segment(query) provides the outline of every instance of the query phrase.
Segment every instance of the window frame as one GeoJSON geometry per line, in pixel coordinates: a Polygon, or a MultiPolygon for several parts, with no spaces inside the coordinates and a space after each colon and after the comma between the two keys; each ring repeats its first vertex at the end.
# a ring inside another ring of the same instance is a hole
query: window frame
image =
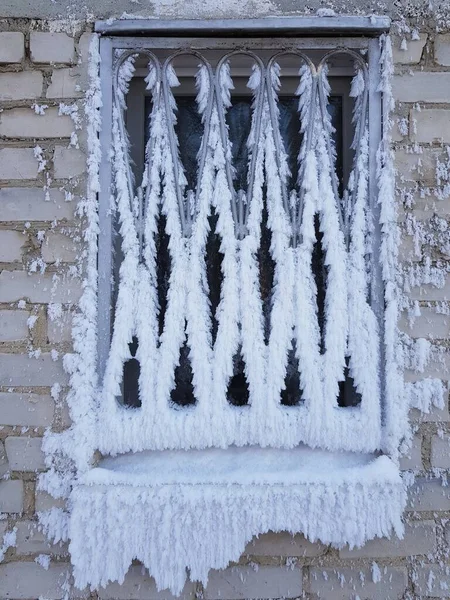
{"type": "MultiPolygon", "coordinates": [[[[114,50],[119,49],[185,48],[202,50],[227,47],[244,43],[246,49],[264,48],[277,49],[286,48],[332,50],[340,47],[356,49],[367,49],[369,80],[369,194],[374,225],[373,238],[374,248],[381,249],[380,207],[378,203],[377,154],[382,137],[383,119],[383,103],[382,94],[379,90],[380,35],[390,29],[390,19],[383,17],[301,17],[297,18],[275,17],[266,19],[197,21],[131,20],[111,22],[97,22],[95,30],[100,34],[101,80],[102,106],[101,113],[102,123],[110,124],[113,105],[113,92],[112,87],[114,50]],[[235,36],[244,34],[248,36],[245,40],[235,36]]],[[[97,369],[100,383],[102,382],[109,351],[111,337],[114,260],[113,256],[114,238],[114,226],[111,210],[111,194],[112,168],[109,153],[103,153],[100,165],[99,219],[100,227],[98,242],[98,292],[97,369]]],[[[383,416],[385,375],[384,352],[385,341],[384,328],[384,285],[380,261],[374,260],[373,267],[374,272],[371,305],[380,326],[381,411],[383,416]]],[[[112,127],[103,126],[100,133],[101,148],[110,148],[112,143],[112,127]]]]}

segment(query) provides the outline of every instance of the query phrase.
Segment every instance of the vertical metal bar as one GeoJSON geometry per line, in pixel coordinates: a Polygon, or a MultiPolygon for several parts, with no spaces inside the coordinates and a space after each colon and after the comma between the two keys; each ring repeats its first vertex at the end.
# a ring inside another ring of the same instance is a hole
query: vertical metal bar
{"type": "Polygon", "coordinates": [[[100,142],[102,153],[100,166],[99,219],[98,260],[98,369],[99,382],[102,382],[108,356],[111,336],[113,243],[113,228],[110,202],[112,173],[111,167],[110,152],[112,141],[112,131],[110,125],[112,121],[112,42],[106,38],[100,38],[101,73],[101,90],[102,98],[100,142]]]}
{"type": "Polygon", "coordinates": [[[369,43],[368,59],[369,65],[369,192],[371,213],[373,221],[372,256],[372,275],[370,300],[372,308],[378,320],[380,336],[380,362],[381,404],[383,408],[385,383],[384,312],[384,285],[380,253],[381,247],[380,205],[378,201],[377,154],[382,136],[382,94],[378,91],[380,82],[380,57],[381,53],[378,39],[371,39],[369,43]]]}

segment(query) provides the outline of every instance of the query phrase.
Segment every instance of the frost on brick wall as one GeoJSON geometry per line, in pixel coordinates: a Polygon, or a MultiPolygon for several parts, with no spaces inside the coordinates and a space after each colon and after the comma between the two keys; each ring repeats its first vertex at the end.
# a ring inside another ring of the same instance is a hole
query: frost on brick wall
{"type": "MultiPolygon", "coordinates": [[[[250,163],[254,174],[245,227],[239,228],[232,207],[234,190],[225,173],[232,149],[223,115],[230,106],[233,81],[225,61],[214,96],[208,67],[202,62],[197,75],[197,107],[206,131],[201,146],[202,176],[198,191],[190,193],[171,132],[176,119],[173,90],[179,83],[174,69],[169,69],[164,99],[158,69],[151,58],[145,83],[152,100],[144,179],[137,194],[130,171],[129,145],[123,118],[128,87],[135,72],[136,54],[118,55],[121,61],[112,122],[113,211],[117,214],[124,257],[120,267],[113,333],[103,382],[97,380],[97,259],[99,167],[102,149],[99,142],[101,96],[100,92],[98,40],[94,37],[89,66],[91,85],[85,101],[89,149],[87,194],[80,207],[87,221],[84,290],[73,326],[74,352],[64,358],[70,377],[69,405],[73,426],[61,434],[47,434],[44,443],[48,468],[38,485],[57,498],[70,498],[70,512],[56,507],[39,515],[42,528],[57,541],[69,539],[76,584],[97,586],[122,579],[136,557],[148,567],[159,588],[180,593],[189,567],[191,578],[206,582],[210,568],[221,568],[239,558],[250,538],[267,530],[301,532],[312,541],[358,547],[374,537],[402,533],[401,515],[405,505],[405,490],[395,463],[401,442],[408,437],[407,413],[410,405],[427,410],[441,402],[442,390],[434,380],[403,386],[402,372],[409,360],[423,370],[427,351],[419,343],[413,352],[397,330],[398,311],[403,309],[397,251],[399,233],[394,198],[394,175],[389,133],[390,124],[392,59],[389,38],[382,39],[380,88],[385,97],[382,141],[378,153],[377,180],[381,230],[380,264],[385,295],[382,319],[366,300],[374,261],[369,261],[375,229],[369,215],[369,147],[366,105],[368,87],[364,67],[357,68],[350,91],[355,101],[356,159],[341,214],[336,198],[331,122],[316,89],[318,84],[326,99],[330,91],[326,66],[313,76],[305,65],[300,69],[298,94],[303,136],[298,187],[288,190],[289,169],[278,124],[279,66],[274,62],[265,79],[256,65],[247,83],[261,117],[250,122],[250,163]],[[267,222],[272,234],[271,255],[276,267],[272,310],[276,321],[265,343],[255,255],[260,243],[264,189],[267,197],[267,222]],[[212,344],[204,252],[212,207],[218,216],[217,227],[223,255],[223,289],[217,313],[216,343],[212,344]],[[164,329],[159,336],[155,235],[159,210],[165,217],[172,261],[164,329]],[[316,234],[314,219],[317,214],[329,271],[326,306],[325,351],[321,351],[316,299],[317,290],[311,266],[316,234]],[[185,341],[189,347],[196,406],[175,411],[168,402],[181,349],[185,341]],[[130,359],[129,342],[138,335],[142,408],[133,411],[119,404],[124,363],[130,359]],[[250,406],[239,409],[227,405],[226,388],[233,371],[233,356],[240,350],[249,386],[250,406]],[[305,401],[301,406],[280,407],[279,399],[290,354],[301,364],[300,381],[305,401]],[[360,406],[341,410],[336,405],[337,390],[347,368],[363,401],[360,406]],[[380,366],[385,372],[385,414],[382,420],[380,366]],[[97,451],[111,455],[135,453],[94,464],[97,451]],[[147,208],[142,230],[137,225],[143,199],[147,208]],[[292,226],[302,216],[293,244],[292,226]],[[129,523],[130,509],[136,517],[129,523]]],[[[74,106],[60,108],[78,120],[74,106]]],[[[426,273],[408,273],[411,283],[426,273]]],[[[59,306],[52,305],[49,315],[58,314],[59,306]]]]}

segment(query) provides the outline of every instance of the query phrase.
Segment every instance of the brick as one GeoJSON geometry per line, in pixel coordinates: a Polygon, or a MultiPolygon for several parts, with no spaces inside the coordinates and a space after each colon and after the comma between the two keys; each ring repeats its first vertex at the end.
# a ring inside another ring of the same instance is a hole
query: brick
{"type": "Polygon", "coordinates": [[[32,148],[2,148],[0,151],[0,179],[7,180],[19,180],[36,179],[38,172],[38,163],[36,159],[32,148]]]}
{"type": "Polygon", "coordinates": [[[43,32],[31,32],[30,37],[30,49],[32,62],[39,63],[72,63],[74,58],[74,39],[65,33],[43,32]]]}
{"type": "Polygon", "coordinates": [[[0,230],[0,262],[6,262],[21,261],[22,247],[26,241],[25,236],[21,232],[5,230],[0,230]]]}
{"type": "Polygon", "coordinates": [[[417,409],[411,409],[410,414],[410,418],[412,421],[425,422],[441,422],[450,421],[450,416],[448,408],[448,401],[446,401],[445,408],[441,410],[433,406],[429,413],[423,413],[417,409]]]}
{"type": "Polygon", "coordinates": [[[56,146],[54,154],[54,173],[56,178],[73,178],[82,175],[86,169],[86,157],[81,151],[71,148],[61,147],[63,146],[56,146]]]}
{"type": "Polygon", "coordinates": [[[361,548],[357,548],[350,550],[347,547],[339,551],[340,558],[379,558],[404,557],[427,554],[436,551],[436,538],[435,523],[432,521],[422,521],[408,524],[405,525],[405,535],[401,540],[394,536],[390,539],[384,538],[377,538],[368,542],[361,548]]]}
{"type": "Polygon", "coordinates": [[[407,46],[406,50],[400,49],[401,41],[400,37],[393,46],[393,59],[396,64],[416,64],[420,62],[427,39],[428,35],[422,33],[419,40],[407,40],[407,46]]]}
{"type": "Polygon", "coordinates": [[[61,564],[52,564],[47,571],[34,562],[12,562],[0,566],[0,595],[1,599],[32,600],[41,597],[47,600],[61,600],[64,596],[63,585],[66,581],[69,575],[69,569],[67,565],[61,564]]]}
{"type": "MultiPolygon", "coordinates": [[[[29,332],[27,321],[30,313],[25,311],[17,310],[6,310],[0,309],[0,342],[13,341],[26,340],[29,332]]],[[[2,416],[0,411],[0,421],[2,416]]]]}
{"type": "Polygon", "coordinates": [[[52,273],[36,274],[29,274],[24,271],[4,271],[0,273],[0,302],[13,302],[24,298],[28,298],[30,302],[39,303],[47,303],[51,302],[60,303],[74,303],[81,297],[81,286],[78,280],[60,277],[54,280],[52,273]]]}
{"type": "MultiPolygon", "coordinates": [[[[418,142],[431,143],[436,142],[440,143],[450,142],[450,109],[423,109],[419,111],[415,110],[411,110],[411,122],[415,126],[411,125],[411,139],[418,142]]],[[[450,100],[450,92],[449,97],[450,100]]]]}
{"type": "Polygon", "coordinates": [[[42,94],[43,76],[41,72],[37,71],[24,71],[16,73],[10,72],[6,72],[0,73],[0,101],[21,100],[26,100],[39,98],[42,94]]]}
{"type": "Polygon", "coordinates": [[[48,320],[48,339],[50,344],[51,343],[70,342],[72,339],[72,314],[68,311],[64,311],[61,319],[53,321],[48,320]]]}
{"type": "Polygon", "coordinates": [[[443,66],[450,66],[450,34],[440,34],[436,36],[434,45],[435,51],[435,59],[437,63],[443,66]]]}
{"type": "Polygon", "coordinates": [[[36,522],[27,520],[27,521],[16,522],[17,531],[16,536],[16,553],[20,555],[28,555],[38,553],[52,553],[56,555],[63,555],[67,553],[67,544],[54,544],[50,543],[45,535],[40,531],[36,522]]]}
{"type": "Polygon", "coordinates": [[[416,593],[418,594],[420,598],[426,597],[439,598],[450,598],[450,571],[448,567],[436,565],[426,565],[420,564],[415,567],[415,576],[414,580],[416,593]]]}
{"type": "Polygon", "coordinates": [[[63,509],[67,508],[65,499],[59,498],[54,498],[46,492],[42,491],[36,491],[35,498],[35,507],[36,513],[47,511],[54,507],[63,509]]]}
{"type": "Polygon", "coordinates": [[[9,467],[5,449],[4,446],[4,442],[0,440],[0,480],[5,474],[9,472],[9,467]]]}
{"type": "Polygon", "coordinates": [[[2,523],[0,520],[0,543],[2,540],[4,535],[8,529],[8,525],[7,522],[3,521],[2,523]]]}
{"type": "Polygon", "coordinates": [[[450,436],[447,435],[442,438],[438,436],[433,436],[431,442],[431,466],[437,468],[450,469],[450,436]]]}
{"type": "Polygon", "coordinates": [[[42,438],[8,436],[5,441],[5,447],[7,454],[9,464],[12,471],[36,471],[45,469],[44,455],[41,448],[42,444],[42,438]]]}
{"type": "Polygon", "coordinates": [[[44,115],[36,114],[31,108],[17,108],[9,110],[4,110],[0,115],[0,135],[9,138],[61,138],[70,137],[74,127],[73,123],[70,117],[65,115],[59,116],[57,107],[46,108],[44,115]]]}
{"type": "Polygon", "coordinates": [[[450,510],[450,488],[442,485],[441,481],[437,479],[429,479],[421,478],[416,480],[414,484],[408,489],[408,501],[407,510],[419,511],[446,511],[450,510]]]}
{"type": "Polygon", "coordinates": [[[381,568],[381,580],[376,583],[373,582],[371,570],[366,568],[349,568],[345,567],[333,568],[318,568],[310,568],[310,590],[321,600],[348,600],[357,596],[363,599],[375,599],[392,600],[402,598],[407,586],[407,568],[381,568]]]}
{"type": "Polygon", "coordinates": [[[50,99],[59,98],[63,99],[68,98],[76,98],[82,95],[79,89],[79,78],[74,69],[68,68],[63,69],[56,69],[52,71],[51,82],[46,93],[46,97],[50,99]]]}
{"type": "Polygon", "coordinates": [[[61,361],[53,361],[50,353],[43,353],[37,358],[31,358],[25,354],[0,354],[0,385],[5,386],[40,386],[51,387],[56,381],[62,385],[67,383],[68,378],[62,367],[61,361]]]}
{"type": "Polygon", "coordinates": [[[448,102],[449,96],[448,90],[450,89],[450,72],[413,72],[415,74],[395,75],[393,79],[393,96],[396,101],[405,102],[448,102]]]}
{"type": "Polygon", "coordinates": [[[56,261],[69,262],[75,262],[78,252],[76,242],[68,235],[60,233],[48,232],[42,246],[41,252],[43,260],[48,263],[52,263],[56,261]]]}
{"type": "Polygon", "coordinates": [[[19,480],[8,480],[6,481],[0,481],[0,513],[20,513],[23,509],[24,492],[23,485],[23,481],[19,480]]]}
{"type": "Polygon", "coordinates": [[[410,299],[415,300],[425,300],[430,301],[434,300],[439,301],[450,300],[450,276],[446,274],[445,279],[444,286],[439,288],[430,284],[426,284],[419,286],[414,287],[410,289],[409,295],[410,299]]]}
{"type": "Polygon", "coordinates": [[[49,189],[49,200],[45,200],[45,194],[42,189],[32,188],[19,188],[0,188],[0,221],[39,221],[68,220],[73,219],[77,201],[73,200],[69,202],[65,201],[64,193],[57,189],[49,189]]]}
{"type": "Polygon", "coordinates": [[[398,172],[399,177],[404,181],[427,181],[435,183],[436,161],[442,154],[438,151],[425,148],[422,153],[410,153],[403,149],[397,149],[395,152],[395,166],[398,172]]]}
{"type": "Polygon", "coordinates": [[[239,600],[285,598],[294,598],[302,595],[302,574],[300,568],[261,566],[256,570],[251,567],[242,567],[238,566],[223,570],[210,572],[209,579],[204,594],[205,600],[211,600],[219,598],[230,600],[239,600]]]}
{"type": "Polygon", "coordinates": [[[399,323],[399,328],[413,338],[426,338],[432,340],[438,340],[445,339],[450,336],[450,316],[448,315],[437,313],[435,309],[431,308],[421,307],[420,311],[421,315],[416,317],[410,328],[407,314],[402,313],[399,323]]]}
{"type": "Polygon", "coordinates": [[[257,556],[308,557],[317,556],[323,554],[327,547],[319,543],[312,543],[302,535],[292,535],[288,532],[269,532],[253,539],[246,548],[243,554],[257,556]]]}
{"type": "Polygon", "coordinates": [[[41,395],[30,393],[4,392],[0,392],[0,425],[39,427],[49,427],[52,423],[54,412],[54,400],[48,395],[41,395]]]}
{"type": "Polygon", "coordinates": [[[20,32],[0,32],[0,64],[16,63],[20,63],[24,57],[24,35],[20,32]]]}
{"type": "MultiPolygon", "coordinates": [[[[175,598],[168,590],[158,591],[155,584],[154,579],[150,577],[147,570],[143,567],[135,565],[131,567],[125,577],[124,583],[120,586],[117,582],[111,583],[104,588],[99,588],[98,592],[98,597],[103,600],[175,600],[175,598]]],[[[194,599],[194,584],[191,582],[187,582],[181,594],[178,598],[181,600],[194,599]]]]}
{"type": "Polygon", "coordinates": [[[420,435],[415,435],[413,438],[411,447],[409,449],[407,454],[401,457],[400,462],[400,469],[405,470],[418,470],[423,469],[422,459],[421,452],[422,439],[420,435]]]}

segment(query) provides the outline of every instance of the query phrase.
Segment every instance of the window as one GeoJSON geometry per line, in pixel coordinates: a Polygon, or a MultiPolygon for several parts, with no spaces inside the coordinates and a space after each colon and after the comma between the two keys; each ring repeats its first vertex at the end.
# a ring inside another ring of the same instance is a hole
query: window
{"type": "MultiPolygon", "coordinates": [[[[406,491],[393,460],[404,432],[407,408],[399,381],[396,349],[395,216],[388,130],[391,64],[389,38],[378,38],[390,25],[385,18],[319,17],[222,22],[123,21],[97,24],[101,53],[94,42],[90,66],[91,86],[87,99],[89,148],[86,238],[89,244],[86,283],[74,329],[75,354],[65,361],[71,373],[69,401],[75,424],[57,442],[49,435],[47,449],[58,471],[59,451],[75,461],[68,523],[49,513],[46,525],[57,538],[68,531],[75,582],[80,589],[122,580],[135,558],[147,566],[158,587],[179,595],[187,578],[206,584],[209,570],[223,568],[241,555],[252,536],[269,531],[303,532],[311,541],[354,546],[395,531],[401,537],[406,491]]],[[[68,490],[67,473],[55,481],[51,472],[47,489],[68,490]]]]}
{"type": "Polygon", "coordinates": [[[103,165],[104,180],[112,181],[113,207],[105,191],[99,264],[103,280],[100,297],[102,332],[100,339],[100,370],[105,373],[104,438],[100,449],[111,452],[109,423],[123,417],[122,450],[204,447],[252,444],[291,447],[301,442],[333,449],[375,451],[381,444],[381,366],[383,286],[380,277],[376,190],[376,154],[381,134],[381,96],[372,64],[378,64],[378,40],[365,37],[340,38],[296,37],[292,32],[289,37],[178,37],[104,38],[112,62],[108,90],[112,104],[103,112],[106,123],[112,118],[113,158],[103,165]],[[197,423],[207,419],[213,427],[202,434],[197,423]]]}

